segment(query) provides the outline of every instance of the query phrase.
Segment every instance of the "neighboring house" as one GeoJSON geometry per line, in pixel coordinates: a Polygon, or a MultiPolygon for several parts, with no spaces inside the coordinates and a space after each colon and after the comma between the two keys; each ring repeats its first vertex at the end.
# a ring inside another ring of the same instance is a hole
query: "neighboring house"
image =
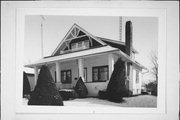
{"type": "Polygon", "coordinates": [[[126,85],[128,89],[132,91],[134,95],[141,93],[141,85],[142,77],[141,73],[143,68],[144,67],[135,61],[135,55],[137,52],[132,45],[132,24],[129,20],[126,24],[126,33],[125,38],[126,38],[125,42],[98,37],[93,35],[85,30],[81,27],[76,24],[73,25],[60,43],[54,51],[51,56],[45,57],[37,62],[30,64],[24,66],[26,67],[33,68],[35,72],[35,82],[38,76],[38,71],[42,65],[47,65],[51,72],[54,80],[59,90],[60,89],[73,88],[75,85],[79,77],[82,77],[88,90],[88,96],[97,96],[99,90],[103,90],[107,88],[109,80],[114,68],[114,63],[120,58],[125,61],[126,69],[126,85]]]}

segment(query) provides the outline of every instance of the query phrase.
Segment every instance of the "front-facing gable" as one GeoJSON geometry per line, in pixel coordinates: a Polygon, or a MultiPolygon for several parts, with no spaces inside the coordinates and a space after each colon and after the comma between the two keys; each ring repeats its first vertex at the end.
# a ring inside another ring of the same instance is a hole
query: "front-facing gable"
{"type": "Polygon", "coordinates": [[[105,43],[98,38],[92,35],[88,32],[76,24],[74,24],[70,29],[58,46],[52,54],[51,56],[58,56],[56,55],[67,53],[76,51],[86,49],[102,46],[106,45],[105,43]]]}

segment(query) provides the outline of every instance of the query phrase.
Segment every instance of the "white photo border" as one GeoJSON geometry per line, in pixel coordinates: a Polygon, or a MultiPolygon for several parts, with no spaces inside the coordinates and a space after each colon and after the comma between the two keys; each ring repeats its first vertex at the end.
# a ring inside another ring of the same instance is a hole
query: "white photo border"
{"type": "Polygon", "coordinates": [[[97,113],[101,113],[105,114],[107,113],[136,114],[140,113],[140,114],[144,113],[145,114],[166,114],[167,110],[167,91],[166,66],[166,48],[167,44],[166,37],[166,9],[156,9],[142,8],[136,9],[132,8],[110,7],[112,8],[105,7],[91,8],[93,7],[80,8],[70,7],[68,8],[64,7],[61,7],[57,8],[17,8],[16,13],[16,103],[16,113],[56,113],[54,114],[61,113],[93,113],[93,114],[97,113]],[[81,107],[58,106],[29,106],[23,105],[22,93],[23,79],[23,63],[24,39],[25,31],[24,33],[25,27],[25,16],[27,15],[53,15],[80,16],[117,16],[140,17],[158,17],[158,58],[159,68],[158,72],[159,76],[158,85],[157,108],[138,108],[126,107],[128,108],[122,107],[85,107],[87,106],[81,107]]]}

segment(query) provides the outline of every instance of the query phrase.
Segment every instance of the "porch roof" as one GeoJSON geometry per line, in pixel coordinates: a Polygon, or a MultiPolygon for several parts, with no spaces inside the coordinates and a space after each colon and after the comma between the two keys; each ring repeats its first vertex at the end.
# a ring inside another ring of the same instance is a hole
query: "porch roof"
{"type": "Polygon", "coordinates": [[[41,66],[41,65],[54,63],[58,61],[60,62],[70,60],[81,58],[85,58],[99,55],[105,54],[114,53],[119,56],[123,58],[125,61],[134,63],[135,64],[139,66],[140,67],[144,67],[142,66],[134,60],[132,59],[127,55],[117,48],[116,48],[109,46],[104,46],[102,47],[95,48],[93,49],[89,49],[81,51],[69,53],[67,54],[63,54],[58,56],[54,56],[45,58],[43,58],[33,63],[25,65],[25,67],[33,68],[33,67],[37,66],[41,66]]]}

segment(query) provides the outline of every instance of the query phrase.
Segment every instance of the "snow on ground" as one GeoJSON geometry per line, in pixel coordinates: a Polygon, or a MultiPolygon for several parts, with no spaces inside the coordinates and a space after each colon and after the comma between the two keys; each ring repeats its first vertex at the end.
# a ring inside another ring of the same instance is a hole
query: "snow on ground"
{"type": "Polygon", "coordinates": [[[92,98],[76,99],[67,101],[63,101],[65,106],[78,106],[76,105],[81,106],[112,106],[129,107],[156,107],[157,101],[157,97],[148,95],[140,95],[142,96],[128,97],[124,98],[124,102],[120,103],[116,103],[105,100],[103,100],[96,98],[92,98]]]}
{"type": "MultiPolygon", "coordinates": [[[[138,95],[140,96],[128,97],[122,98],[125,100],[121,103],[116,103],[105,100],[103,100],[96,98],[85,98],[79,99],[79,98],[71,100],[65,101],[63,101],[65,107],[66,106],[91,106],[94,107],[92,106],[96,107],[105,106],[112,106],[129,107],[156,107],[157,105],[157,98],[156,96],[146,95],[138,95]]],[[[28,100],[26,99],[24,99],[23,102],[23,104],[27,104],[28,100]]]]}

